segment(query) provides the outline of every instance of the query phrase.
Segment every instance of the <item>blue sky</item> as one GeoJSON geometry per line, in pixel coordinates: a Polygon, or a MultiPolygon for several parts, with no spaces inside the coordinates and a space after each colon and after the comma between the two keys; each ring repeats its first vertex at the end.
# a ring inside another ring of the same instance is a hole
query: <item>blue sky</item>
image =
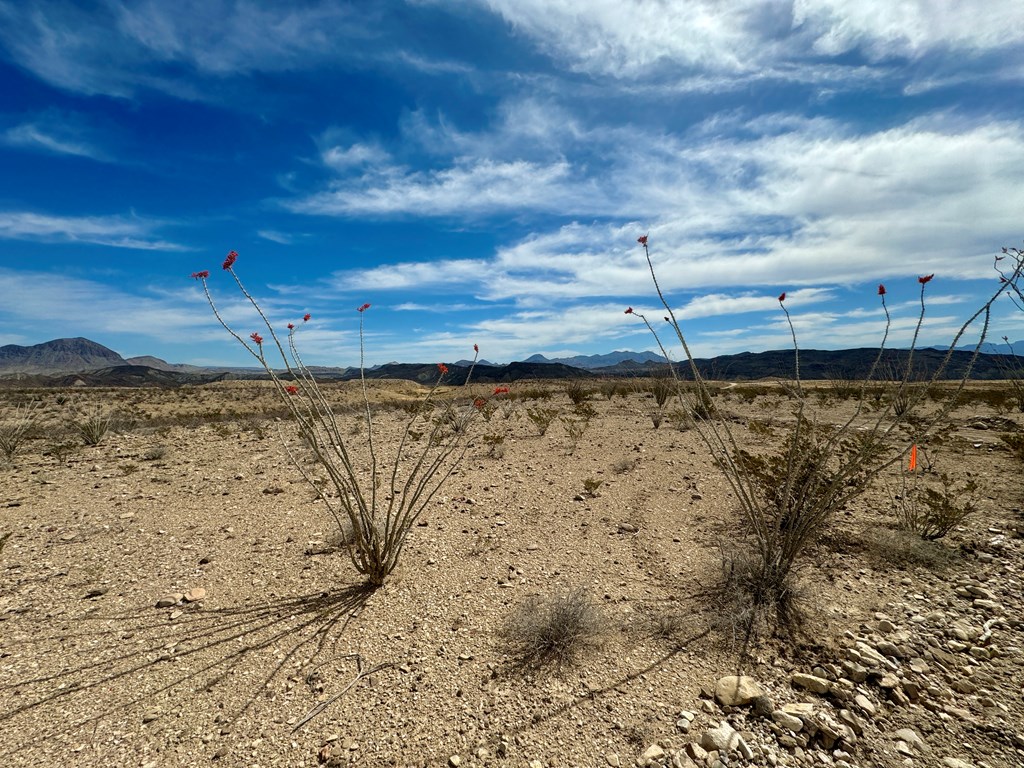
{"type": "MultiPolygon", "coordinates": [[[[653,347],[640,322],[622,313],[628,305],[660,315],[636,236],[648,232],[661,279],[698,355],[788,347],[789,335],[775,297],[784,289],[804,348],[877,346],[882,328],[876,285],[885,281],[894,315],[894,344],[908,342],[921,274],[935,273],[923,343],[948,343],[953,329],[993,287],[992,256],[1024,239],[1024,7],[1019,0],[705,0],[420,0],[368,2],[73,2],[0,0],[0,343],[32,344],[63,336],[86,336],[128,356],[150,353],[173,362],[250,364],[252,360],[215,322],[191,273],[204,268],[225,315],[243,336],[260,328],[219,264],[230,249],[240,252],[236,270],[276,323],[313,314],[299,341],[309,363],[347,365],[358,361],[356,307],[367,301],[367,362],[454,360],[470,356],[474,342],[491,361],[653,347]]],[[[997,313],[993,335],[1024,339],[1024,317],[1006,301],[997,313]]]]}

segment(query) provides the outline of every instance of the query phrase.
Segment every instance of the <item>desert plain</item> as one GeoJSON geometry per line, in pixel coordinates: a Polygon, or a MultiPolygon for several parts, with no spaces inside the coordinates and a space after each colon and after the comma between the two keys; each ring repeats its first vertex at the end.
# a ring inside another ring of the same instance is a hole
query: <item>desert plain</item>
{"type": "MultiPolygon", "coordinates": [[[[837,515],[799,564],[798,583],[804,621],[798,633],[763,633],[747,648],[712,595],[726,560],[743,539],[733,492],[687,420],[668,407],[656,429],[654,398],[640,379],[603,388],[589,381],[591,415],[577,435],[557,416],[543,435],[526,412],[535,407],[573,414],[565,382],[519,382],[470,427],[468,453],[411,531],[398,568],[381,589],[366,590],[342,547],[337,526],[282,446],[295,434],[266,382],[225,382],[173,389],[2,390],[0,402],[9,416],[19,403],[37,402],[33,430],[0,475],[0,669],[0,763],[6,766],[522,766],[938,766],[1024,766],[1024,627],[1021,460],[1002,436],[1021,433],[1024,418],[998,382],[971,383],[936,434],[920,447],[919,483],[947,474],[958,489],[972,481],[975,512],[937,542],[898,530],[893,509],[908,471],[902,461],[877,477],[870,490],[837,515]],[[519,606],[574,594],[592,601],[602,629],[559,665],[523,665],[501,630],[519,606]],[[69,430],[76,414],[112,413],[111,430],[92,446],[69,430]],[[724,681],[738,674],[754,689],[742,702],[724,681]]],[[[715,398],[739,439],[754,451],[771,451],[794,409],[782,383],[718,383],[715,398]]],[[[370,383],[376,445],[386,455],[424,389],[411,382],[370,383]]],[[[357,454],[367,435],[357,382],[323,385],[357,454]]],[[[838,398],[824,381],[810,399],[815,419],[842,422],[857,400],[838,398]]]]}

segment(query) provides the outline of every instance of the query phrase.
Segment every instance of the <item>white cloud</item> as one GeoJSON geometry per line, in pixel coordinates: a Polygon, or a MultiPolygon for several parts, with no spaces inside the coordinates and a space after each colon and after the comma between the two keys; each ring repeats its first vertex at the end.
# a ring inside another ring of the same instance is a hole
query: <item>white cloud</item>
{"type": "Polygon", "coordinates": [[[0,136],[0,141],[9,146],[41,150],[54,153],[88,158],[100,161],[110,160],[103,151],[69,131],[57,128],[53,125],[36,122],[26,122],[8,129],[0,136]]]}
{"type": "Polygon", "coordinates": [[[807,27],[814,36],[814,50],[827,55],[837,55],[859,47],[875,58],[898,56],[917,58],[937,48],[970,53],[1010,47],[1024,40],[1024,8],[1015,0],[795,0],[793,7],[794,27],[807,27]]]}
{"type": "Polygon", "coordinates": [[[425,262],[409,262],[384,265],[369,269],[334,272],[329,282],[338,290],[345,292],[375,290],[386,291],[429,288],[443,285],[448,286],[459,284],[472,285],[482,282],[489,265],[485,260],[462,259],[425,262]]]}
{"type": "Polygon", "coordinates": [[[523,161],[498,162],[487,159],[459,161],[454,166],[434,171],[411,171],[395,167],[375,170],[357,179],[334,182],[330,190],[286,203],[286,207],[298,213],[351,216],[370,215],[384,216],[413,214],[429,216],[474,216],[512,210],[546,210],[575,200],[575,186],[569,178],[570,166],[565,162],[542,164],[523,161]]]}
{"type": "MultiPolygon", "coordinates": [[[[1015,0],[797,0],[793,3],[756,0],[691,0],[685,3],[667,3],[656,0],[591,0],[584,9],[575,0],[476,0],[479,4],[504,18],[515,32],[525,35],[547,53],[580,71],[626,79],[640,79],[683,69],[718,82],[721,75],[764,76],[808,80],[808,70],[823,74],[816,56],[836,56],[858,48],[876,60],[894,56],[919,58],[933,51],[954,51],[964,56],[999,50],[1014,57],[1014,49],[1024,38],[1024,8],[1015,0]]],[[[830,77],[844,77],[841,69],[828,72],[830,77]]]]}
{"type": "Polygon", "coordinates": [[[278,231],[274,230],[261,229],[256,232],[257,236],[261,238],[278,244],[289,245],[294,242],[294,236],[286,233],[282,233],[278,231]]]}
{"type": "Polygon", "coordinates": [[[162,251],[182,251],[190,249],[180,244],[154,238],[153,233],[166,222],[134,217],[105,216],[81,217],[57,216],[24,211],[0,211],[0,238],[18,240],[35,240],[47,242],[81,242],[120,248],[162,251]]]}
{"type": "Polygon", "coordinates": [[[203,0],[184,0],[170,5],[159,0],[113,1],[88,8],[59,0],[38,0],[29,4],[8,0],[0,3],[0,40],[19,64],[52,85],[80,93],[130,97],[140,88],[156,88],[190,100],[202,96],[198,87],[179,75],[181,67],[212,78],[255,72],[308,68],[330,57],[337,57],[375,36],[376,16],[372,11],[337,2],[316,2],[300,5],[276,5],[247,0],[236,2],[207,2],[203,0]]]}

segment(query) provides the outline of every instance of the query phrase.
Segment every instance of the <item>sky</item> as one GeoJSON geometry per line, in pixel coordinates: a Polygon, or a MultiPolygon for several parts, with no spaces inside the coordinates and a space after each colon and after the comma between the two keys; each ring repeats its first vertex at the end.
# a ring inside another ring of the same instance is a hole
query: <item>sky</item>
{"type": "MultiPolygon", "coordinates": [[[[256,360],[218,324],[193,273],[205,269],[221,315],[241,337],[267,331],[220,263],[237,250],[236,273],[277,328],[311,314],[296,336],[306,363],[345,366],[359,362],[359,320],[365,321],[365,363],[454,361],[471,357],[474,343],[490,362],[656,348],[647,329],[625,307],[648,313],[664,329],[659,303],[637,237],[647,233],[658,279],[696,355],[788,348],[792,340],[777,298],[783,290],[803,349],[878,346],[885,326],[876,286],[883,281],[893,318],[890,345],[909,344],[919,308],[919,276],[931,274],[922,344],[945,344],[996,287],[993,258],[1003,246],[1024,246],[1024,8],[1020,0],[399,0],[339,2],[0,0],[0,346],[82,335],[127,356],[152,355],[177,363],[252,365],[256,360]]],[[[1024,312],[1000,300],[990,335],[1024,340],[1024,312]]]]}

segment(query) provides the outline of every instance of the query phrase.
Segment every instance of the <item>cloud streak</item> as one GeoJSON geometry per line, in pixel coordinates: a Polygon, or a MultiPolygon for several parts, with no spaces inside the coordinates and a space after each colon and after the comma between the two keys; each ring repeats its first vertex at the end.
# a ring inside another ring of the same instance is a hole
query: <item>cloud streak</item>
{"type": "Polygon", "coordinates": [[[184,245],[152,237],[155,231],[166,224],[165,222],[135,217],[105,216],[57,216],[26,211],[0,211],[0,238],[55,243],[86,243],[126,249],[161,251],[186,251],[191,249],[184,245]]]}

